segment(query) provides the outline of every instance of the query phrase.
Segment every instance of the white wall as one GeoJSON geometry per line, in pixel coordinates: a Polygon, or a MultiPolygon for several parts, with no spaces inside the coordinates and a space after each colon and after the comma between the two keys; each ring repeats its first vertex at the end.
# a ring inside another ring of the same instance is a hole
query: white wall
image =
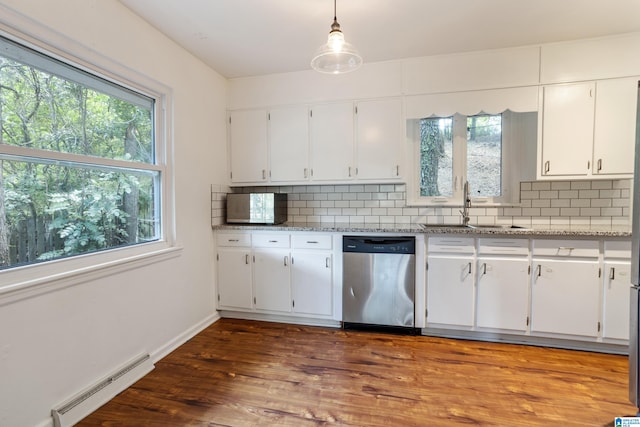
{"type": "Polygon", "coordinates": [[[87,60],[106,58],[124,69],[147,76],[169,88],[173,96],[173,146],[174,150],[176,243],[183,248],[177,257],[107,277],[89,278],[86,282],[48,293],[11,302],[0,300],[0,426],[31,426],[49,424],[51,408],[141,352],[150,352],[157,358],[199,328],[215,320],[213,257],[213,236],[210,223],[210,185],[225,183],[226,171],[225,116],[227,81],[144,22],[115,0],[0,0],[0,22],[87,60]]]}

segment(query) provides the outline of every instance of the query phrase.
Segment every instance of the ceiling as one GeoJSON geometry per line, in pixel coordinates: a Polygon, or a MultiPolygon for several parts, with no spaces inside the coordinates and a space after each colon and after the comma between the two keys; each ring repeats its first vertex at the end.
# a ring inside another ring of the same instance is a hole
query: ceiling
{"type": "MultiPolygon", "coordinates": [[[[536,44],[640,31],[640,0],[337,0],[337,17],[347,41],[358,49],[365,63],[431,55],[536,44]]],[[[119,0],[126,6],[227,78],[232,78],[295,71],[308,70],[311,57],[321,44],[325,43],[333,18],[333,0],[119,0]]]]}

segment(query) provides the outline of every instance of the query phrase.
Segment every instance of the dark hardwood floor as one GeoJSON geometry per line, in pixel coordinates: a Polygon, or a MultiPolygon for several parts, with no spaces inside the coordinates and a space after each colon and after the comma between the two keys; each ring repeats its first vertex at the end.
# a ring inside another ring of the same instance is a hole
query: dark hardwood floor
{"type": "Polygon", "coordinates": [[[504,426],[613,426],[614,416],[634,416],[636,411],[627,398],[627,358],[623,356],[506,344],[395,335],[249,321],[224,319],[211,326],[156,364],[156,369],[79,424],[83,426],[313,426],[331,425],[352,426],[441,426],[464,425],[504,426]]]}

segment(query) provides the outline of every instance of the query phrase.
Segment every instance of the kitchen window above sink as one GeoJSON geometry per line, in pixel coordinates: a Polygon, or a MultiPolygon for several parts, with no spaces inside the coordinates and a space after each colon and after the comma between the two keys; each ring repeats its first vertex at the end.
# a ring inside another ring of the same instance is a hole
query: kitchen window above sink
{"type": "MultiPolygon", "coordinates": [[[[519,202],[519,183],[522,179],[522,146],[535,146],[537,129],[537,112],[519,113],[506,110],[498,114],[483,114],[469,115],[457,114],[447,117],[434,116],[407,121],[409,136],[413,143],[411,151],[413,176],[408,183],[408,200],[411,205],[462,206],[464,197],[464,183],[468,182],[472,204],[493,205],[511,205],[519,202]]],[[[536,162],[533,155],[530,162],[536,162]]]]}

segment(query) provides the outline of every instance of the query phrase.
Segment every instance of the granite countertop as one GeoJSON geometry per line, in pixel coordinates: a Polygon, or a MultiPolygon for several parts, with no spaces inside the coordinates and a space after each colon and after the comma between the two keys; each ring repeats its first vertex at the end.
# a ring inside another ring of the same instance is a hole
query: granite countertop
{"type": "Polygon", "coordinates": [[[540,225],[512,228],[497,226],[483,226],[479,228],[444,225],[431,225],[425,228],[419,224],[352,224],[330,223],[285,223],[277,225],[261,225],[227,224],[214,226],[213,230],[290,231],[361,233],[413,233],[436,234],[501,235],[526,236],[530,237],[541,236],[570,237],[631,237],[631,231],[629,226],[598,226],[540,225]]]}

